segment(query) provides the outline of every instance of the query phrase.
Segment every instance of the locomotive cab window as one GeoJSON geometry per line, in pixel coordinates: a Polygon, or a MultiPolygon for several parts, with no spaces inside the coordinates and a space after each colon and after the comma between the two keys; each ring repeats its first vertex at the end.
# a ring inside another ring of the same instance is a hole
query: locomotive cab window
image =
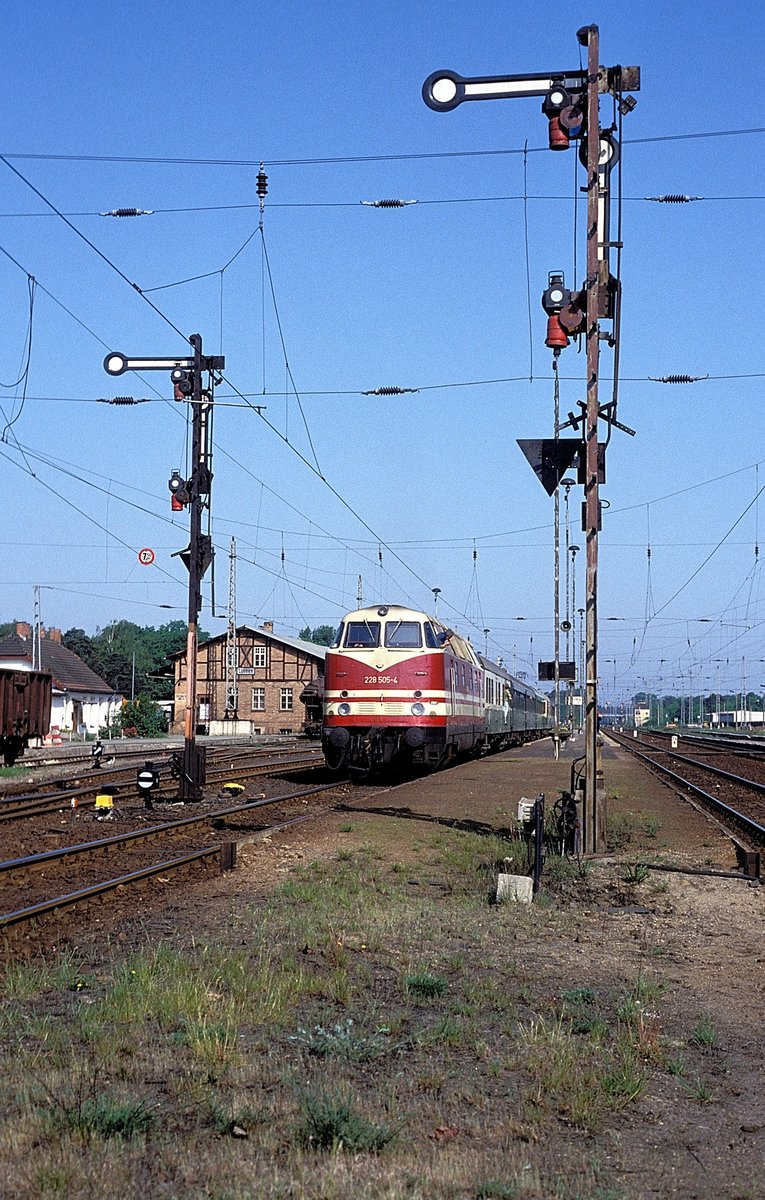
{"type": "Polygon", "coordinates": [[[344,631],[345,627],[345,623],[341,622],[338,628],[331,648],[337,648],[341,646],[344,631]]]}
{"type": "Polygon", "coordinates": [[[378,647],[380,643],[380,622],[358,621],[348,621],[344,644],[346,648],[369,649],[378,647]]]}
{"type": "Polygon", "coordinates": [[[416,621],[409,621],[402,620],[386,623],[385,644],[387,648],[407,649],[420,648],[422,644],[422,632],[420,623],[416,621]]]}
{"type": "Polygon", "coordinates": [[[425,643],[428,648],[435,649],[441,649],[441,643],[435,630],[430,622],[425,622],[425,643]]]}

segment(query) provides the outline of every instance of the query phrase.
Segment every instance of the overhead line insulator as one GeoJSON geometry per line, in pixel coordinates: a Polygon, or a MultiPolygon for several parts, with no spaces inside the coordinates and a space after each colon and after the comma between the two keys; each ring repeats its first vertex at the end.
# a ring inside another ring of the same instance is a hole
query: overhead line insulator
{"type": "Polygon", "coordinates": [[[663,194],[656,196],[648,196],[643,198],[646,200],[660,203],[679,204],[684,204],[703,200],[704,196],[693,196],[685,194],[663,194]]]}
{"type": "Polygon", "coordinates": [[[370,201],[362,200],[360,203],[365,206],[369,206],[379,208],[399,208],[416,204],[418,202],[414,199],[407,200],[401,199],[381,199],[379,200],[370,201]]]}
{"type": "Polygon", "coordinates": [[[140,404],[150,402],[147,398],[135,398],[131,396],[118,396],[111,398],[98,398],[97,402],[121,406],[126,406],[140,404]]]}
{"type": "Polygon", "coordinates": [[[118,208],[118,209],[102,212],[98,215],[105,217],[134,217],[146,215],[154,215],[154,210],[144,210],[136,208],[118,208]]]}
{"type": "Polygon", "coordinates": [[[362,392],[363,395],[377,395],[382,396],[397,395],[409,393],[416,393],[420,389],[410,388],[404,388],[396,386],[384,386],[379,388],[362,392]]]}
{"type": "Polygon", "coordinates": [[[696,377],[683,374],[673,374],[660,377],[648,377],[652,381],[667,384],[689,384],[709,379],[708,375],[696,377]]]}

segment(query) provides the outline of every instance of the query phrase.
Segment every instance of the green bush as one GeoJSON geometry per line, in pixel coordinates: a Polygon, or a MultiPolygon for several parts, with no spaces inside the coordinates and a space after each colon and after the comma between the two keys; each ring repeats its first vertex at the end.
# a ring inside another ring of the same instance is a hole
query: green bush
{"type": "Polygon", "coordinates": [[[163,737],[168,731],[168,715],[153,701],[145,695],[140,695],[133,700],[123,702],[121,710],[114,715],[109,726],[100,730],[101,736],[122,737],[163,737]]]}

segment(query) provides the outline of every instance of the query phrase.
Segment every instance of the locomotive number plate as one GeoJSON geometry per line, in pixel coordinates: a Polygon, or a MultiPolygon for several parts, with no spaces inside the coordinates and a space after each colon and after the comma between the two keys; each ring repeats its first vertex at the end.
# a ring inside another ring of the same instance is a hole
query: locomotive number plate
{"type": "Polygon", "coordinates": [[[373,684],[377,685],[382,684],[398,684],[398,676],[382,675],[378,676],[374,675],[366,675],[364,678],[364,684],[373,684]]]}

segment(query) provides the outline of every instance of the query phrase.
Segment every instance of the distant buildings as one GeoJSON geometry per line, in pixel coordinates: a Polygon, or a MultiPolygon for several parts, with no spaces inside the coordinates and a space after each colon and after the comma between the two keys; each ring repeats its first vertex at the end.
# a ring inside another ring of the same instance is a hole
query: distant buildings
{"type": "MultiPolygon", "coordinates": [[[[40,645],[41,669],[52,675],[53,689],[51,717],[51,729],[83,735],[97,735],[101,727],[107,726],[122,705],[122,696],[114,691],[109,684],[95,673],[74,653],[62,645],[60,629],[52,628],[47,631],[41,630],[40,645]]],[[[29,623],[17,622],[15,633],[0,638],[0,667],[19,669],[32,669],[33,655],[32,629],[29,623]]]]}
{"type": "MultiPolygon", "coordinates": [[[[227,692],[226,654],[227,633],[212,637],[199,646],[197,658],[197,711],[196,732],[214,735],[233,733],[273,734],[301,732],[305,718],[305,709],[299,698],[303,688],[315,678],[323,678],[326,647],[274,633],[272,622],[265,622],[261,627],[239,626],[236,631],[237,647],[237,703],[234,715],[227,692]]],[[[184,649],[173,656],[175,670],[175,697],[173,732],[184,732],[187,680],[186,653],[184,649]]]]}

